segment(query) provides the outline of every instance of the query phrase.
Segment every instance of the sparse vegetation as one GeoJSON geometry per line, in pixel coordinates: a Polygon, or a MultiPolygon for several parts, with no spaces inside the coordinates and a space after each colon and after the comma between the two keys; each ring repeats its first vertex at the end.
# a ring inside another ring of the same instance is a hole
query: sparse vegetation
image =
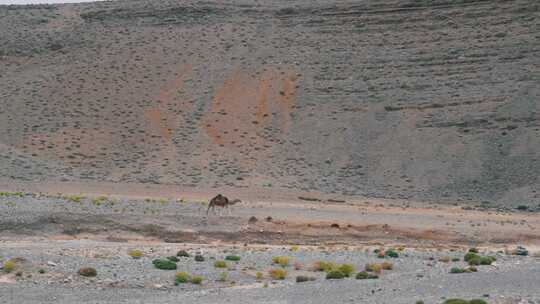
{"type": "Polygon", "coordinates": [[[326,274],[326,279],[343,279],[345,276],[341,271],[337,270],[332,270],[326,274]]]}
{"type": "Polygon", "coordinates": [[[203,276],[197,275],[195,275],[191,277],[191,283],[194,284],[198,285],[202,284],[203,280],[204,280],[203,276]]]}
{"type": "Polygon", "coordinates": [[[442,303],[445,304],[487,304],[487,302],[481,299],[475,299],[468,301],[469,300],[460,299],[454,298],[456,299],[448,299],[442,303]]]}
{"type": "Polygon", "coordinates": [[[469,301],[469,304],[486,304],[488,303],[484,300],[480,299],[473,299],[469,301]]]}
{"type": "Polygon", "coordinates": [[[358,273],[357,272],[356,279],[364,280],[362,279],[377,279],[379,278],[378,275],[367,273],[369,272],[363,271],[358,273]]]}
{"type": "Polygon", "coordinates": [[[390,249],[386,251],[386,256],[393,258],[398,258],[399,256],[399,254],[395,251],[392,249],[390,249]]]}
{"type": "Polygon", "coordinates": [[[84,197],[85,196],[77,195],[65,195],[61,197],[68,201],[79,203],[81,202],[84,197]]]}
{"type": "Polygon", "coordinates": [[[189,253],[188,252],[184,250],[181,250],[177,252],[177,256],[180,257],[190,257],[189,253]]]}
{"type": "Polygon", "coordinates": [[[218,260],[214,262],[214,267],[217,268],[226,268],[227,266],[227,265],[226,261],[222,260],[218,260]]]}
{"type": "Polygon", "coordinates": [[[98,196],[100,197],[96,197],[92,198],[92,204],[96,205],[98,206],[102,204],[102,203],[107,201],[107,197],[103,196],[98,196]]]}
{"type": "Polygon", "coordinates": [[[97,272],[95,268],[89,267],[83,267],[85,268],[80,268],[78,272],[79,275],[87,277],[93,277],[97,276],[97,272]]]}
{"type": "Polygon", "coordinates": [[[16,261],[13,259],[9,259],[3,263],[3,271],[7,273],[9,273],[15,270],[17,266],[16,261]]]}
{"type": "Polygon", "coordinates": [[[374,272],[380,274],[382,272],[382,268],[381,264],[374,263],[370,263],[365,265],[365,271],[370,272],[374,272]]]}
{"type": "Polygon", "coordinates": [[[175,276],[175,282],[178,283],[186,283],[190,281],[190,275],[186,272],[177,272],[175,276]]]}
{"type": "Polygon", "coordinates": [[[275,264],[278,264],[283,267],[289,266],[290,258],[286,256],[275,256],[272,258],[272,262],[275,264]]]}
{"type": "Polygon", "coordinates": [[[450,271],[450,273],[455,274],[461,273],[465,273],[467,271],[463,268],[457,267],[452,267],[450,271]]]}
{"type": "Polygon", "coordinates": [[[274,268],[269,270],[269,274],[272,279],[277,280],[284,280],[287,275],[287,271],[285,269],[281,268],[274,268]]]}
{"type": "Polygon", "coordinates": [[[196,255],[194,258],[195,261],[197,262],[201,262],[205,261],[205,258],[201,255],[196,255]]]}
{"type": "Polygon", "coordinates": [[[175,256],[170,256],[166,258],[171,261],[177,263],[175,262],[179,262],[179,259],[175,256]]]}
{"type": "Polygon", "coordinates": [[[256,275],[255,273],[256,280],[262,280],[264,276],[262,272],[256,272],[256,275]]]}
{"type": "Polygon", "coordinates": [[[241,257],[240,259],[240,256],[234,255],[229,255],[225,257],[225,260],[232,261],[240,261],[241,257]]]}
{"type": "Polygon", "coordinates": [[[476,265],[474,266],[483,265],[491,265],[496,259],[495,257],[489,256],[484,256],[476,255],[478,254],[472,252],[468,252],[464,257],[464,261],[468,262],[469,265],[476,265]]]}
{"type": "Polygon", "coordinates": [[[10,197],[12,196],[19,197],[23,197],[24,195],[24,193],[20,192],[0,192],[0,196],[10,197]]]}
{"type": "Polygon", "coordinates": [[[442,303],[447,304],[468,304],[469,302],[469,301],[461,299],[449,299],[442,303]]]}
{"type": "Polygon", "coordinates": [[[296,282],[298,283],[312,281],[313,281],[317,280],[313,277],[300,275],[296,277],[296,282]]]}
{"type": "Polygon", "coordinates": [[[145,255],[144,254],[141,250],[133,249],[128,252],[128,255],[135,259],[138,259],[145,255]]]}
{"type": "Polygon", "coordinates": [[[314,261],[313,268],[316,271],[321,271],[328,272],[336,268],[336,264],[332,262],[320,260],[315,262],[314,261]]]}
{"type": "Polygon", "coordinates": [[[353,265],[349,264],[342,264],[338,267],[338,271],[342,273],[345,277],[349,277],[355,272],[355,268],[353,265]]]}
{"type": "Polygon", "coordinates": [[[168,259],[154,259],[152,263],[157,269],[166,270],[176,270],[177,268],[177,267],[176,263],[168,259]]]}
{"type": "Polygon", "coordinates": [[[479,258],[479,254],[478,256],[477,254],[473,252],[470,252],[466,253],[464,257],[464,261],[469,262],[470,260],[475,258],[479,258]]]}

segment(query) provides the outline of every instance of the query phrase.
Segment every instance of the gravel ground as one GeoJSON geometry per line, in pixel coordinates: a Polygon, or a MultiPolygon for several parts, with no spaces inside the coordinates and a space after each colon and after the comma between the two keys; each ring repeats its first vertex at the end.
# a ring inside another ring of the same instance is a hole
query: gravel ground
{"type": "Polygon", "coordinates": [[[22,277],[17,277],[13,274],[0,276],[0,303],[170,303],[178,301],[196,303],[359,303],[413,303],[417,300],[423,300],[427,303],[441,303],[443,298],[486,298],[491,303],[501,303],[504,298],[516,299],[515,303],[540,303],[540,264],[538,258],[513,256],[495,252],[484,252],[496,256],[497,260],[492,266],[478,266],[478,273],[450,274],[450,268],[467,266],[462,260],[464,252],[406,248],[400,254],[399,258],[385,258],[393,263],[394,270],[384,270],[378,280],[358,280],[351,278],[340,280],[326,280],[323,272],[315,272],[310,269],[314,261],[321,260],[353,264],[357,270],[362,270],[366,263],[379,263],[383,261],[373,253],[373,248],[303,247],[295,251],[288,247],[245,247],[155,243],[144,245],[77,240],[67,241],[3,242],[0,253],[2,260],[15,257],[24,258],[21,263],[22,277]],[[174,285],[174,271],[157,270],[152,264],[152,259],[174,255],[182,248],[193,254],[200,253],[207,259],[203,262],[195,262],[193,257],[179,259],[178,270],[201,275],[205,278],[202,285],[186,284],[174,285]],[[269,278],[268,271],[272,266],[272,257],[285,255],[291,258],[290,266],[286,267],[288,275],[284,281],[274,281],[269,278]],[[242,257],[239,262],[228,262],[228,270],[217,269],[213,266],[215,259],[222,259],[229,254],[236,254],[242,257]],[[98,274],[96,278],[86,278],[78,275],[77,270],[82,267],[96,267],[98,274]],[[317,278],[313,282],[295,283],[296,275],[308,275],[317,278]],[[132,249],[141,249],[145,255],[139,259],[133,259],[126,253],[132,249]],[[461,258],[459,262],[438,262],[439,258],[445,256],[461,258]],[[219,274],[225,271],[229,274],[226,282],[218,282],[219,274]],[[258,281],[254,275],[258,270],[264,274],[264,278],[258,281]],[[37,273],[40,268],[46,270],[44,274],[37,273]],[[530,302],[519,302],[518,299],[525,299],[530,302]]]}
{"type": "Polygon", "coordinates": [[[540,303],[540,265],[537,254],[532,256],[538,249],[538,215],[533,213],[499,213],[492,211],[414,207],[353,205],[315,203],[295,204],[262,202],[235,206],[233,216],[205,216],[206,205],[199,201],[188,202],[165,199],[34,194],[30,193],[1,193],[0,198],[0,264],[17,257],[17,268],[9,273],[0,269],[0,303],[170,303],[179,301],[197,303],[412,303],[421,299],[428,303],[439,303],[450,297],[487,298],[490,303],[540,303]],[[384,271],[378,280],[358,280],[351,278],[336,281],[326,280],[324,273],[312,271],[313,262],[321,260],[353,264],[358,272],[368,263],[382,262],[372,250],[379,248],[388,248],[400,244],[406,246],[398,258],[389,259],[394,265],[394,270],[384,271]],[[186,284],[174,285],[174,271],[157,270],[152,263],[153,259],[175,255],[181,249],[186,249],[193,257],[179,259],[176,270],[204,276],[202,285],[186,284]],[[462,258],[469,244],[476,244],[483,254],[496,256],[497,260],[492,266],[480,266],[477,273],[449,274],[451,267],[466,267],[462,258]],[[287,278],[282,281],[272,281],[268,274],[274,256],[289,256],[291,260],[287,278]],[[524,241],[532,254],[526,257],[507,255],[505,249],[514,247],[524,241]],[[230,254],[242,256],[240,262],[229,262],[226,270],[214,268],[214,262],[230,254]],[[88,278],[76,274],[81,267],[95,267],[98,277],[88,278]],[[297,275],[314,276],[316,281],[302,283],[294,282],[297,275]],[[135,260],[127,254],[131,249],[140,249],[145,255],[135,260]],[[199,253],[206,257],[204,262],[194,262],[193,255],[199,253]],[[439,262],[439,257],[461,258],[454,262],[439,262]],[[219,280],[223,272],[228,272],[226,281],[219,280]],[[264,273],[263,279],[257,281],[256,272],[264,273]],[[330,223],[340,223],[340,228],[330,228],[330,223]],[[274,216],[270,222],[264,219],[266,215],[274,216]],[[259,219],[253,223],[249,220],[253,215],[259,219]],[[291,244],[302,244],[297,251],[291,244]],[[385,228],[384,223],[390,223],[393,229],[385,228]],[[424,234],[414,234],[415,227],[424,234]],[[454,234],[460,236],[459,242],[454,239],[454,234]],[[492,240],[506,240],[502,244],[492,240]]]}

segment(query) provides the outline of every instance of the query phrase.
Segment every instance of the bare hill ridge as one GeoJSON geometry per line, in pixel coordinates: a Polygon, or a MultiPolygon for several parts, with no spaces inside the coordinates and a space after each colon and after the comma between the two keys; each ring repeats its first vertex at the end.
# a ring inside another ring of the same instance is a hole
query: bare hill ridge
{"type": "Polygon", "coordinates": [[[540,5],[534,0],[503,1],[382,1],[239,1],[127,1],[28,7],[0,6],[0,169],[3,176],[19,180],[95,180],[117,182],[164,183],[196,186],[222,186],[288,188],[371,196],[439,200],[488,200],[513,205],[527,204],[536,206],[540,201],[540,5]]]}

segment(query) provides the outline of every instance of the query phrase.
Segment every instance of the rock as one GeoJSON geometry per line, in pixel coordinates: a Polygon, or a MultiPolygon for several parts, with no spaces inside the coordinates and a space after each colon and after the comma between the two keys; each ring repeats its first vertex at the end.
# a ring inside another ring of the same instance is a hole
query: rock
{"type": "Polygon", "coordinates": [[[57,266],[57,264],[51,261],[48,261],[47,264],[48,266],[52,266],[53,267],[57,266]]]}
{"type": "Polygon", "coordinates": [[[525,248],[521,246],[518,246],[514,251],[514,255],[527,256],[528,256],[528,250],[525,248]]]}
{"type": "Polygon", "coordinates": [[[259,220],[254,216],[251,216],[248,221],[248,223],[255,223],[259,220]]]}

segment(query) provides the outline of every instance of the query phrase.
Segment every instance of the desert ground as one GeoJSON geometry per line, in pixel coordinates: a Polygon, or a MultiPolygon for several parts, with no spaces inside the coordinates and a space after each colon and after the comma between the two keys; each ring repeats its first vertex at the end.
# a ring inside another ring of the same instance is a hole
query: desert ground
{"type": "Polygon", "coordinates": [[[536,0],[345,0],[341,1],[313,0],[124,0],[89,3],[42,5],[0,5],[0,303],[317,303],[540,304],[540,6],[536,0]],[[208,201],[218,193],[242,200],[229,209],[207,214],[208,201]]]}
{"type": "MultiPolygon", "coordinates": [[[[483,299],[490,303],[539,303],[540,296],[540,216],[537,212],[509,210],[484,206],[444,205],[404,200],[377,200],[354,197],[331,197],[321,194],[293,192],[283,193],[272,199],[262,192],[235,194],[244,201],[231,207],[230,215],[227,211],[206,214],[209,199],[201,193],[173,191],[170,187],[137,185],[114,194],[85,193],[81,190],[100,189],[103,185],[49,184],[51,190],[78,189],[79,193],[45,192],[0,192],[0,262],[16,261],[15,269],[0,275],[0,301],[10,303],[157,303],[185,302],[204,303],[372,303],[440,303],[450,298],[483,299]],[[477,248],[480,255],[496,257],[492,264],[476,266],[476,272],[451,273],[453,268],[468,269],[463,257],[470,248],[477,248]],[[350,278],[326,279],[327,273],[314,268],[319,261],[351,265],[355,271],[350,278]],[[377,279],[356,280],[355,273],[363,271],[368,263],[391,263],[391,270],[382,270],[377,279]],[[190,257],[179,257],[174,270],[156,269],[153,260],[175,256],[182,250],[188,252],[190,257]],[[202,284],[174,283],[177,271],[202,276],[202,284]],[[97,277],[85,277],[77,272],[84,267],[96,268],[97,277]],[[269,271],[278,268],[288,272],[284,280],[271,277],[269,271]],[[240,256],[240,261],[225,261],[224,269],[214,264],[229,255],[240,256]],[[377,251],[397,251],[398,257],[378,256],[377,251]],[[288,257],[287,265],[275,265],[273,258],[288,257]],[[527,249],[527,256],[515,255],[518,245],[527,249]],[[150,193],[167,193],[168,196],[143,196],[145,189],[150,193]],[[306,282],[295,282],[300,275],[311,279],[306,282]],[[141,257],[131,257],[133,250],[140,250],[141,257]],[[193,260],[195,255],[203,255],[204,261],[193,260]]],[[[232,197],[231,189],[219,189],[232,197]]]]}

